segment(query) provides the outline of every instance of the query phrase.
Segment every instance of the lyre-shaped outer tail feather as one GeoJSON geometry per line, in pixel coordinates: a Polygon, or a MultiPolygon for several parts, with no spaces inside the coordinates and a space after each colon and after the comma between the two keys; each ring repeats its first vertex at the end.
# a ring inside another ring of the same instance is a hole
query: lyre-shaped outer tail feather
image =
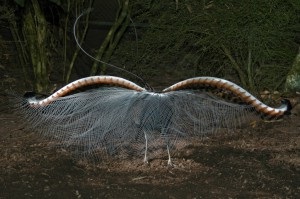
{"type": "Polygon", "coordinates": [[[36,107],[45,106],[54,101],[60,97],[62,97],[75,90],[81,87],[92,85],[113,85],[133,90],[138,91],[138,92],[145,91],[145,89],[130,81],[119,77],[111,76],[91,76],[74,81],[68,84],[54,93],[48,97],[42,100],[38,100],[31,98],[28,99],[29,104],[36,107]]]}
{"type": "Polygon", "coordinates": [[[206,86],[220,88],[230,91],[234,94],[239,97],[245,102],[254,107],[257,111],[265,114],[272,117],[277,117],[281,116],[285,114],[289,114],[292,107],[290,101],[286,99],[282,100],[281,103],[282,103],[280,107],[276,108],[269,107],[269,106],[263,103],[247,91],[241,87],[234,83],[224,79],[213,77],[194,77],[196,78],[191,78],[177,83],[163,90],[163,92],[167,92],[185,89],[198,86],[206,86]]]}

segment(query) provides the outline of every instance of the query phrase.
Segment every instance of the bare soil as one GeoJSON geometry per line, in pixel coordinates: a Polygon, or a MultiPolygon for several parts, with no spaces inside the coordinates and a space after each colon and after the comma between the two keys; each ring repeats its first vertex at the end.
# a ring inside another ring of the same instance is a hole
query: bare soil
{"type": "Polygon", "coordinates": [[[274,122],[261,122],[249,124],[247,128],[239,129],[231,132],[212,135],[207,138],[196,140],[173,155],[174,167],[167,167],[167,157],[151,160],[147,166],[141,159],[121,160],[114,159],[100,162],[91,162],[81,158],[75,158],[65,149],[54,147],[53,143],[48,142],[32,132],[25,131],[22,127],[19,120],[8,107],[6,95],[0,94],[0,198],[147,198],[279,198],[300,198],[300,109],[299,104],[295,107],[291,115],[286,117],[282,120],[274,122]]]}

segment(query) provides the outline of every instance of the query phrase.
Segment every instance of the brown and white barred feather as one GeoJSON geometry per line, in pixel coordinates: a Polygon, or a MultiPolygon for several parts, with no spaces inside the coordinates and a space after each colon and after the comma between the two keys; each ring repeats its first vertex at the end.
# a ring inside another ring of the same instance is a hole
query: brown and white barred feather
{"type": "Polygon", "coordinates": [[[113,85],[130,89],[138,91],[145,91],[145,89],[132,82],[122,78],[113,76],[90,76],[92,77],[88,77],[80,79],[70,83],[57,91],[45,99],[41,100],[42,101],[31,100],[29,101],[30,105],[35,106],[45,106],[51,102],[54,101],[60,97],[62,97],[77,89],[81,87],[92,85],[113,85]]]}
{"type": "Polygon", "coordinates": [[[163,92],[166,92],[175,91],[198,86],[206,86],[219,88],[224,89],[228,91],[230,91],[237,96],[241,98],[242,101],[254,107],[257,111],[273,117],[281,116],[287,112],[290,111],[291,107],[290,103],[288,101],[284,100],[282,105],[278,108],[273,108],[263,103],[247,91],[241,87],[234,83],[224,79],[213,77],[194,77],[196,78],[191,78],[180,82],[173,85],[163,90],[163,92]]]}

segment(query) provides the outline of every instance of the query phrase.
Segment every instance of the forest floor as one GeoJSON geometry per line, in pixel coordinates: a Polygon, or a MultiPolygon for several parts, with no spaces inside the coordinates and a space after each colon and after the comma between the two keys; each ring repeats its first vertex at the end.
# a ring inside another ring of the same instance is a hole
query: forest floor
{"type": "Polygon", "coordinates": [[[82,159],[74,159],[68,151],[54,146],[32,132],[25,131],[17,116],[8,107],[6,95],[0,92],[0,199],[5,198],[123,198],[260,198],[300,198],[300,109],[298,104],[291,115],[275,122],[268,122],[262,121],[234,131],[211,135],[204,139],[195,140],[193,145],[189,145],[177,152],[173,156],[174,167],[167,166],[167,157],[150,160],[147,166],[141,159],[125,160],[109,160],[101,162],[89,162],[82,159]]]}

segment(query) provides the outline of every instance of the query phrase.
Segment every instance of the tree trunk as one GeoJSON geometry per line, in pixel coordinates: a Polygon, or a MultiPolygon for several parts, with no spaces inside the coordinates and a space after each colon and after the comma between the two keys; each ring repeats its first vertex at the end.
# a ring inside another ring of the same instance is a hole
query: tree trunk
{"type": "Polygon", "coordinates": [[[47,91],[48,83],[49,85],[48,77],[48,73],[47,64],[48,60],[47,51],[47,37],[48,39],[47,23],[43,14],[41,11],[39,4],[37,0],[31,0],[31,4],[28,4],[24,15],[23,24],[23,33],[24,39],[27,43],[26,42],[27,51],[29,52],[30,60],[32,65],[33,71],[35,88],[37,92],[43,92],[47,91]]]}

